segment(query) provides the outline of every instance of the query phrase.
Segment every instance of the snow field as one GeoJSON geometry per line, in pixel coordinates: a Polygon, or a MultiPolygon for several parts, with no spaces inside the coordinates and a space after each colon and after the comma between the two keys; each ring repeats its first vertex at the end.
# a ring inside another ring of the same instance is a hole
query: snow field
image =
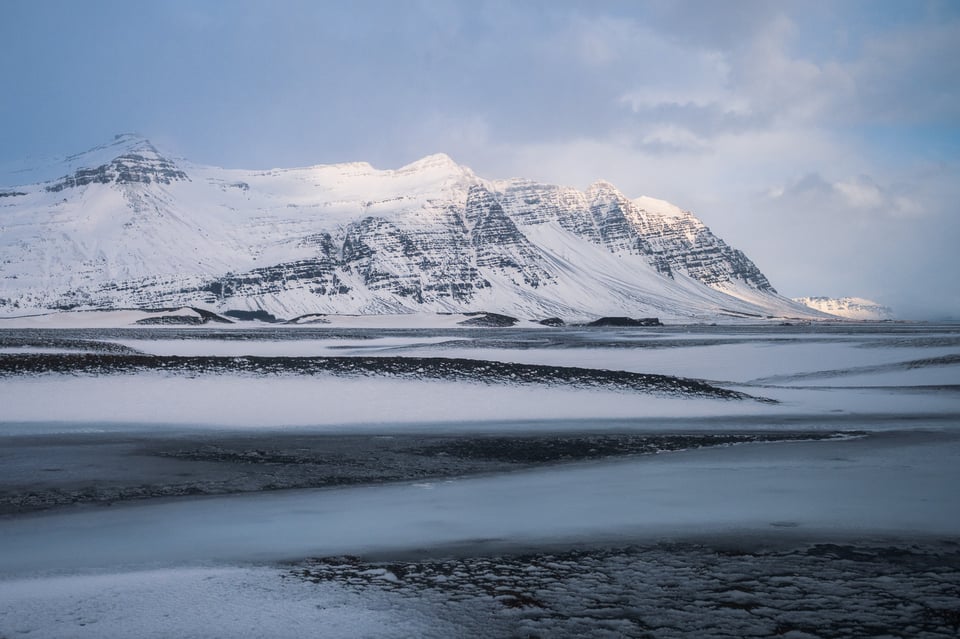
{"type": "Polygon", "coordinates": [[[0,580],[0,630],[4,635],[49,638],[65,636],[96,639],[137,637],[163,639],[170,637],[205,639],[212,637],[256,639],[274,637],[315,636],[320,632],[329,639],[360,637],[402,638],[416,636],[456,636],[456,627],[435,617],[427,617],[411,608],[404,610],[380,605],[368,595],[364,597],[332,585],[325,587],[281,578],[281,570],[269,567],[215,567],[166,568],[127,572],[0,580]]]}
{"type": "Polygon", "coordinates": [[[340,377],[321,375],[311,377],[167,376],[159,372],[134,375],[97,377],[52,376],[4,379],[0,387],[0,403],[4,408],[0,432],[30,432],[31,426],[60,422],[59,429],[123,428],[130,424],[166,424],[252,428],[265,427],[315,427],[329,430],[365,428],[377,430],[408,428],[451,431],[475,429],[477,422],[503,422],[565,420],[591,420],[757,414],[764,408],[758,402],[650,396],[646,394],[552,387],[525,387],[452,382],[340,377]]]}

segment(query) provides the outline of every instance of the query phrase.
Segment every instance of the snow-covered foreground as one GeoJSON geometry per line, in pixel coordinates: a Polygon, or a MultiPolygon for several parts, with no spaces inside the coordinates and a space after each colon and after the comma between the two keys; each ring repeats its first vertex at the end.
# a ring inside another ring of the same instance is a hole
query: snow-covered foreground
{"type": "Polygon", "coordinates": [[[318,589],[307,584],[281,580],[276,569],[259,567],[219,567],[215,568],[168,568],[134,572],[0,581],[0,630],[5,636],[118,638],[129,637],[184,638],[223,637],[278,637],[315,636],[320,628],[324,637],[343,638],[369,636],[411,637],[426,626],[423,619],[403,619],[401,615],[365,606],[362,598],[333,588],[318,589]]]}
{"type": "MultiPolygon", "coordinates": [[[[442,477],[388,484],[135,501],[0,516],[0,636],[240,636],[516,636],[520,631],[545,636],[688,636],[710,626],[717,636],[817,635],[817,616],[834,629],[823,636],[860,636],[900,630],[903,636],[948,637],[960,606],[953,588],[960,571],[944,572],[906,562],[887,590],[910,602],[890,609],[886,591],[865,595],[915,543],[955,544],[960,531],[960,334],[950,326],[867,330],[741,329],[588,332],[508,331],[430,333],[262,333],[170,332],[0,335],[0,358],[30,358],[35,352],[150,353],[158,355],[442,357],[701,377],[778,403],[542,384],[366,376],[184,372],[156,369],[130,374],[8,374],[0,378],[0,446],[33,458],[5,460],[36,472],[67,473],[50,447],[149,437],[172,437],[188,453],[220,432],[251,439],[245,461],[268,459],[257,448],[270,432],[317,438],[343,432],[395,437],[415,433],[449,436],[585,433],[858,431],[846,439],[749,444],[592,461],[458,477],[455,457],[442,477]],[[514,584],[506,601],[494,585],[505,573],[470,574],[473,559],[449,569],[447,594],[372,563],[310,583],[276,562],[337,555],[355,555],[422,564],[443,556],[503,556],[522,551],[563,552],[572,548],[588,549],[583,557],[561,560],[502,559],[503,571],[562,570],[534,595],[514,584]],[[853,563],[818,564],[820,555],[794,554],[756,555],[751,565],[768,576],[741,588],[725,582],[728,571],[749,569],[706,551],[675,552],[656,545],[677,540],[732,543],[748,554],[774,543],[790,549],[813,543],[878,544],[898,550],[866,568],[855,549],[853,563]],[[709,573],[716,605],[698,610],[675,598],[625,604],[655,582],[699,601],[696,587],[709,573]],[[622,610],[615,622],[595,611],[573,626],[571,609],[592,596],[642,612],[642,623],[622,610]],[[842,632],[843,612],[828,619],[824,601],[854,601],[862,625],[842,632]],[[781,594],[785,585],[820,598],[799,616],[777,616],[793,604],[781,594]],[[555,611],[551,624],[527,626],[534,609],[555,611]],[[614,556],[598,555],[599,549],[635,544],[645,549],[614,556]]],[[[217,461],[179,458],[184,471],[217,461]]],[[[143,462],[134,454],[124,472],[143,462]]]]}
{"type": "Polygon", "coordinates": [[[663,544],[602,551],[545,552],[532,555],[366,562],[353,558],[331,558],[278,569],[259,567],[160,569],[119,574],[61,577],[0,582],[0,597],[11,605],[0,613],[0,623],[17,635],[47,637],[288,637],[321,636],[327,639],[366,637],[480,638],[529,636],[558,637],[702,637],[707,627],[711,637],[832,637],[901,636],[950,639],[955,636],[955,583],[960,577],[960,553],[944,544],[915,544],[904,550],[892,546],[817,544],[790,550],[762,549],[751,553],[728,543],[713,547],[688,544],[663,544]]]}

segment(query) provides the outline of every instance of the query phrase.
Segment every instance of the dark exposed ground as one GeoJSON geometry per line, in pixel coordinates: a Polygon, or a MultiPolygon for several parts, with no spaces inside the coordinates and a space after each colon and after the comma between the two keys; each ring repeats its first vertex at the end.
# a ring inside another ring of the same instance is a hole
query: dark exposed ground
{"type": "Polygon", "coordinates": [[[405,379],[463,381],[493,384],[517,384],[564,385],[575,388],[600,388],[610,390],[731,399],[756,399],[767,402],[773,401],[722,388],[702,381],[671,376],[573,367],[536,365],[458,358],[388,357],[267,357],[245,356],[162,356],[141,354],[97,353],[32,353],[0,354],[0,376],[50,374],[114,375],[156,371],[172,374],[316,375],[327,374],[346,376],[377,376],[405,379]]]}
{"type": "Polygon", "coordinates": [[[290,568],[287,578],[337,585],[365,595],[382,607],[425,608],[445,621],[457,619],[462,638],[537,637],[735,638],[762,637],[845,639],[884,637],[907,639],[948,639],[960,634],[960,545],[952,541],[913,543],[824,543],[771,548],[730,540],[719,543],[666,543],[650,546],[493,556],[459,556],[430,559],[366,560],[356,557],[333,557],[303,561],[290,568]]]}
{"type": "Polygon", "coordinates": [[[960,323],[819,322],[786,326],[769,324],[695,325],[676,325],[652,327],[609,327],[591,328],[579,326],[553,327],[548,330],[471,328],[364,328],[360,327],[232,325],[228,329],[199,327],[73,328],[0,328],[0,345],[13,345],[6,340],[43,340],[159,339],[168,340],[220,339],[231,341],[258,340],[366,339],[385,336],[447,336],[453,339],[474,341],[478,344],[510,343],[515,347],[575,347],[579,346],[624,348],[647,347],[669,347],[704,343],[809,340],[828,342],[851,339],[868,346],[944,346],[960,344],[960,323]]]}
{"type": "Polygon", "coordinates": [[[282,433],[232,434],[195,433],[185,436],[86,433],[6,437],[0,456],[0,514],[14,514],[80,504],[106,505],[129,500],[397,482],[512,471],[544,465],[659,453],[700,447],[762,442],[825,439],[850,435],[846,432],[771,432],[644,434],[610,433],[493,436],[359,435],[331,435],[282,433]]]}

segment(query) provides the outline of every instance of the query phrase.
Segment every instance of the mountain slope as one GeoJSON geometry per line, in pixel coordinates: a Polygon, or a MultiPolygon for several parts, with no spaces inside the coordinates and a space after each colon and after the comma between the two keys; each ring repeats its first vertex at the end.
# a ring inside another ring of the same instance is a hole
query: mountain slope
{"type": "Polygon", "coordinates": [[[722,316],[818,317],[820,313],[779,296],[759,270],[744,254],[728,246],[691,214],[654,198],[628,199],[609,183],[598,182],[585,192],[522,179],[486,181],[440,153],[396,170],[376,170],[366,162],[262,171],[224,169],[171,160],[142,138],[127,136],[33,173],[58,177],[33,184],[0,188],[0,314],[23,313],[26,309],[197,306],[220,310],[263,310],[284,318],[309,313],[376,313],[492,311],[528,317],[583,318],[600,315],[657,315],[668,319],[706,320],[722,316]]]}

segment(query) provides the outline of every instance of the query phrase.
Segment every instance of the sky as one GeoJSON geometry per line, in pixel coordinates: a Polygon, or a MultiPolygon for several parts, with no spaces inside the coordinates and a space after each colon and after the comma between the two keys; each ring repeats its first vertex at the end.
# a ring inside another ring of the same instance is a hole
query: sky
{"type": "Polygon", "coordinates": [[[486,178],[525,177],[582,188],[601,178],[613,182],[627,197],[653,196],[690,210],[729,244],[746,252],[783,295],[860,296],[890,305],[901,318],[960,318],[960,2],[949,0],[714,1],[414,0],[288,0],[88,1],[4,0],[0,14],[0,164],[84,151],[122,132],[140,132],[162,150],[200,163],[233,168],[289,167],[363,160],[379,168],[396,168],[428,154],[442,151],[486,178]]]}

